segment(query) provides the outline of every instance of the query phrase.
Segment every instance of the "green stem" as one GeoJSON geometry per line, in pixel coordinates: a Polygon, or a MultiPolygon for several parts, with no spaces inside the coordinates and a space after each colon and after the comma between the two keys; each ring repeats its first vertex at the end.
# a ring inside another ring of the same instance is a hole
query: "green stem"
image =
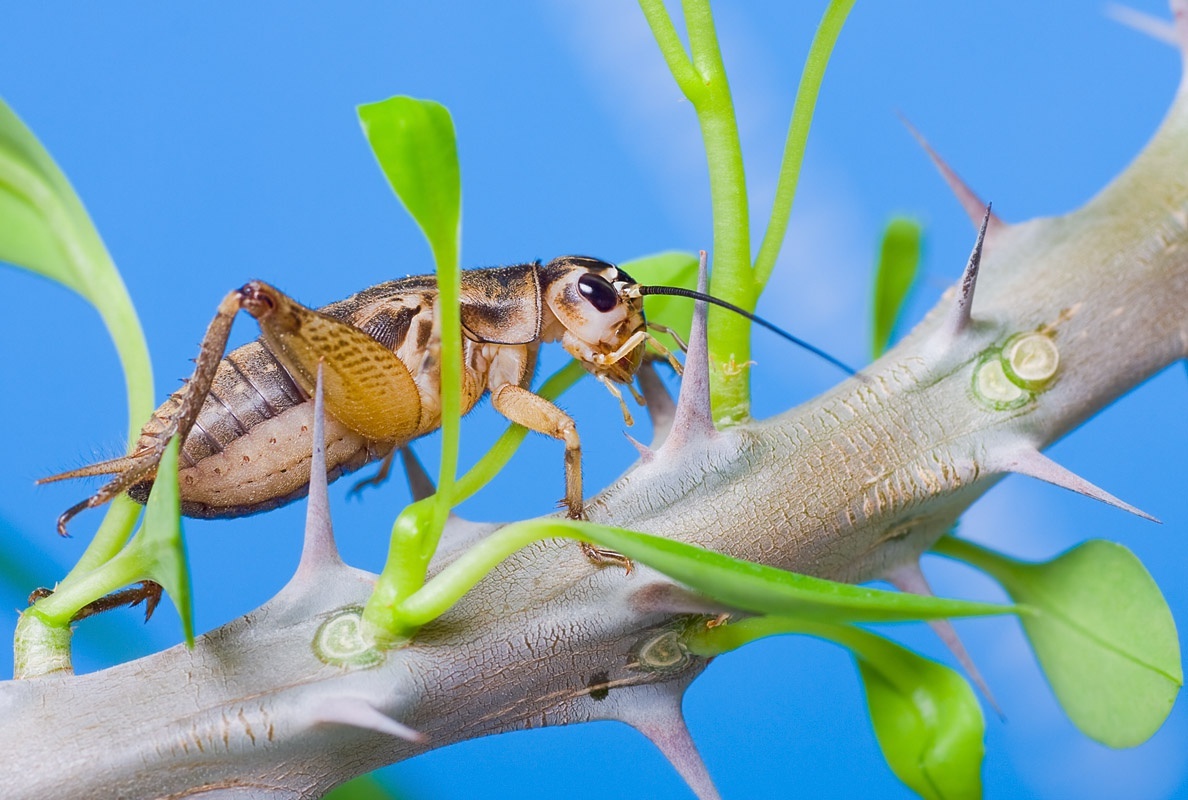
{"type": "Polygon", "coordinates": [[[143,508],[126,495],[121,495],[113,499],[100,526],[81,557],[62,582],[63,586],[96,568],[114,557],[127,542],[143,508]]]}
{"type": "Polygon", "coordinates": [[[783,156],[770,220],[755,262],[754,281],[760,293],[770,277],[784,240],[795,197],[809,133],[823,78],[834,47],[855,0],[831,0],[816,31],[805,63],[795,101],[783,156]]]}
{"type": "Polygon", "coordinates": [[[517,551],[537,541],[562,537],[579,541],[589,541],[583,532],[583,523],[558,519],[542,520],[538,519],[507,525],[468,549],[416,592],[399,604],[397,614],[401,622],[411,630],[424,625],[442,615],[501,562],[517,551]]]}
{"type": "Polygon", "coordinates": [[[639,0],[639,5],[643,13],[669,69],[682,93],[689,99],[706,92],[706,88],[693,66],[669,15],[663,0],[639,0]]]}
{"type": "Polygon", "coordinates": [[[432,247],[437,266],[442,360],[440,375],[442,444],[437,490],[433,498],[433,521],[421,546],[426,554],[423,560],[425,568],[436,548],[454,502],[454,491],[459,460],[462,369],[462,352],[460,310],[460,225],[458,235],[438,246],[432,247]]]}
{"type": "Polygon", "coordinates": [[[73,581],[61,583],[52,594],[39,601],[24,613],[34,615],[51,626],[60,627],[69,625],[71,618],[88,603],[129,585],[151,577],[146,569],[146,560],[143,552],[130,548],[88,572],[80,575],[73,581]]]}

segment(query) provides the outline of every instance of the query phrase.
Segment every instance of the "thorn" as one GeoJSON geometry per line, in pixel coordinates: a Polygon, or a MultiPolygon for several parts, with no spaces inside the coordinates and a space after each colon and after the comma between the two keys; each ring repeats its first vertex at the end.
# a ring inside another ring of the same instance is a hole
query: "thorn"
{"type": "Polygon", "coordinates": [[[422,733],[393,719],[377,709],[365,700],[358,697],[335,696],[331,698],[326,698],[316,705],[312,712],[313,723],[340,724],[377,732],[418,744],[424,743],[427,739],[422,733]]]}
{"type": "Polygon", "coordinates": [[[640,458],[643,463],[649,463],[654,459],[655,455],[654,451],[649,447],[643,444],[630,435],[624,432],[624,435],[628,440],[636,449],[639,454],[640,458]]]}
{"type": "MultiPolygon", "coordinates": [[[[679,449],[690,441],[713,437],[718,434],[712,420],[709,386],[709,367],[706,322],[708,305],[703,301],[696,301],[690,331],[689,349],[686,355],[684,372],[670,433],[665,440],[664,446],[679,449]]],[[[707,251],[701,250],[700,255],[698,292],[706,293],[708,285],[707,251]]]]}
{"type": "MultiPolygon", "coordinates": [[[[928,620],[929,625],[957,660],[968,676],[1000,718],[1005,719],[1004,715],[989,687],[958,635],[951,621],[947,619],[928,620]]],[[[886,580],[902,592],[931,597],[935,596],[923,573],[918,561],[912,561],[897,567],[886,576],[886,580]]]]}
{"type": "Polygon", "coordinates": [[[1104,8],[1104,14],[1112,20],[1163,43],[1169,44],[1178,48],[1180,44],[1180,39],[1177,33],[1176,27],[1173,23],[1163,19],[1117,3],[1108,3],[1104,8]]]}
{"type": "Polygon", "coordinates": [[[739,610],[666,580],[662,580],[647,584],[632,592],[629,599],[631,607],[641,615],[691,615],[714,616],[742,614],[739,610]]]}
{"type": "Polygon", "coordinates": [[[1060,465],[1030,446],[1025,446],[992,463],[995,469],[1029,476],[1073,491],[1108,504],[1153,522],[1160,523],[1158,519],[1137,508],[1126,503],[1060,465]]]}
{"type": "Polygon", "coordinates": [[[436,492],[436,487],[416,455],[410,447],[402,447],[399,451],[411,494],[414,500],[421,500],[432,495],[436,492]]]}
{"type": "Polygon", "coordinates": [[[322,366],[319,362],[314,398],[312,446],[312,457],[303,548],[296,575],[311,574],[320,571],[327,566],[342,564],[335,542],[329,506],[325,457],[324,408],[322,366]]]}
{"type": "Polygon", "coordinates": [[[676,405],[669,391],[658,374],[652,362],[646,360],[637,372],[637,379],[646,402],[645,406],[651,422],[653,431],[652,447],[660,447],[670,431],[674,420],[676,405]]]}
{"type": "MultiPolygon", "coordinates": [[[[978,196],[939,155],[922,135],[902,113],[898,117],[928,156],[972,222],[977,227],[980,223],[984,228],[983,214],[988,204],[982,201],[978,196]]],[[[1006,223],[997,217],[991,215],[989,229],[991,239],[1000,231],[1007,227],[1006,223]]]]}
{"type": "Polygon", "coordinates": [[[720,796],[688,730],[681,708],[681,696],[654,692],[639,695],[638,702],[620,704],[621,721],[633,727],[650,740],[684,780],[699,800],[720,800],[720,796]]]}
{"type": "Polygon", "coordinates": [[[980,229],[973,249],[958,285],[958,293],[955,305],[951,311],[947,324],[948,334],[955,337],[970,325],[972,304],[979,270],[984,241],[991,216],[991,205],[986,205],[980,229]]]}

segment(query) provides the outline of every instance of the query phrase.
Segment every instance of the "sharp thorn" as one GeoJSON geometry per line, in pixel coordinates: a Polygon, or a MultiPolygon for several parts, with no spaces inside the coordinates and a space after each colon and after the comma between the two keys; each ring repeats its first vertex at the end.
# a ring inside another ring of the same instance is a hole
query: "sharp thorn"
{"type": "Polygon", "coordinates": [[[324,423],[325,415],[323,391],[322,364],[319,362],[314,397],[311,467],[303,548],[296,574],[313,573],[329,565],[342,564],[335,541],[328,499],[324,423]]]}
{"type": "Polygon", "coordinates": [[[972,305],[987,227],[991,218],[991,206],[987,204],[975,244],[958,285],[956,302],[951,311],[946,328],[951,336],[957,336],[970,325],[972,305]]]}
{"type": "Polygon", "coordinates": [[[644,361],[637,373],[640,388],[646,402],[645,407],[651,421],[653,432],[651,447],[660,447],[671,429],[674,420],[676,405],[668,389],[657,372],[652,362],[644,361]]]}
{"type": "MultiPolygon", "coordinates": [[[[971,680],[1000,718],[1005,719],[1002,711],[989,687],[957,633],[949,619],[935,619],[927,621],[929,625],[953,655],[971,680]]],[[[902,592],[931,597],[935,596],[923,573],[919,563],[913,561],[898,567],[887,575],[886,579],[902,592]]]]}
{"type": "MultiPolygon", "coordinates": [[[[685,361],[685,369],[675,411],[671,430],[665,441],[664,447],[680,448],[690,441],[712,437],[718,435],[712,420],[710,396],[708,348],[706,323],[708,305],[703,301],[696,301],[690,330],[689,347],[685,361]]],[[[698,292],[707,293],[708,283],[707,253],[703,250],[700,254],[698,292]]]]}
{"type": "Polygon", "coordinates": [[[340,724],[377,732],[418,744],[425,742],[426,738],[423,734],[393,719],[377,709],[362,698],[337,696],[325,699],[315,707],[312,714],[314,723],[340,724]]]}
{"type": "Polygon", "coordinates": [[[1027,446],[1019,449],[995,461],[993,466],[1000,470],[1029,476],[1073,491],[1088,497],[1092,498],[1156,523],[1161,522],[1157,518],[1119,499],[1055,462],[1032,447],[1027,446]]]}
{"type": "MultiPolygon", "coordinates": [[[[988,206],[979,197],[939,155],[917,129],[900,113],[900,120],[924,150],[974,225],[984,224],[983,213],[988,206]]],[[[999,231],[1006,228],[1006,223],[997,217],[991,216],[989,227],[991,239],[999,231]]]]}
{"type": "Polygon", "coordinates": [[[1161,42],[1171,45],[1178,48],[1181,42],[1174,24],[1166,20],[1117,3],[1107,3],[1104,9],[1105,15],[1114,21],[1161,42]]]}
{"type": "Polygon", "coordinates": [[[620,708],[623,714],[622,721],[633,727],[650,740],[686,782],[698,800],[722,800],[688,730],[681,709],[681,696],[656,693],[649,696],[641,694],[638,703],[625,704],[620,708]]]}
{"type": "Polygon", "coordinates": [[[655,454],[653,450],[640,442],[628,434],[624,433],[624,435],[628,440],[636,449],[639,454],[640,458],[643,463],[647,463],[651,461],[655,458],[655,454]]]}
{"type": "Polygon", "coordinates": [[[436,492],[436,488],[431,478],[426,471],[413,450],[408,447],[402,447],[399,452],[411,494],[414,500],[421,500],[432,495],[436,492]]]}

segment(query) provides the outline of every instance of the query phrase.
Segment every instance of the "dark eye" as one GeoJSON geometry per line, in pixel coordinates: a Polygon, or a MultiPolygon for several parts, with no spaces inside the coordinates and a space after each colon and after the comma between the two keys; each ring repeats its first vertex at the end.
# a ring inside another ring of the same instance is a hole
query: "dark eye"
{"type": "Polygon", "coordinates": [[[602,277],[592,274],[582,274],[578,280],[578,288],[581,295],[586,299],[600,312],[610,312],[618,303],[618,295],[614,288],[602,277]]]}

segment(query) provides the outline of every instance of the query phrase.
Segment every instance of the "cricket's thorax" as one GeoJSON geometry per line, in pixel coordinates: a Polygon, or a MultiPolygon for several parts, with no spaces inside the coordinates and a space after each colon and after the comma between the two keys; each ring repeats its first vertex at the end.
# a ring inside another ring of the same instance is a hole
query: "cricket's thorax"
{"type": "MultiPolygon", "coordinates": [[[[179,477],[184,514],[197,517],[226,517],[261,512],[287,503],[306,494],[312,446],[312,402],[261,339],[231,351],[220,363],[210,390],[182,450],[179,477]]],[[[331,418],[326,421],[326,461],[331,480],[382,457],[402,445],[441,426],[439,339],[432,324],[439,294],[432,276],[421,276],[383,283],[319,310],[323,313],[357,327],[397,355],[417,385],[420,414],[415,433],[407,441],[387,442],[369,440],[331,418]]],[[[500,309],[498,303],[474,303],[474,296],[504,300],[504,306],[524,296],[489,292],[489,286],[468,286],[463,272],[463,364],[462,413],[470,412],[485,392],[509,383],[527,388],[532,379],[540,338],[540,303],[518,319],[500,309]],[[505,344],[479,341],[474,337],[499,331],[504,339],[525,341],[505,344]]],[[[534,268],[521,275],[494,275],[501,288],[519,278],[519,289],[539,298],[534,268]]],[[[155,418],[165,418],[178,404],[182,389],[160,407],[155,418]]],[[[141,442],[147,442],[153,433],[146,429],[141,442]]]]}

